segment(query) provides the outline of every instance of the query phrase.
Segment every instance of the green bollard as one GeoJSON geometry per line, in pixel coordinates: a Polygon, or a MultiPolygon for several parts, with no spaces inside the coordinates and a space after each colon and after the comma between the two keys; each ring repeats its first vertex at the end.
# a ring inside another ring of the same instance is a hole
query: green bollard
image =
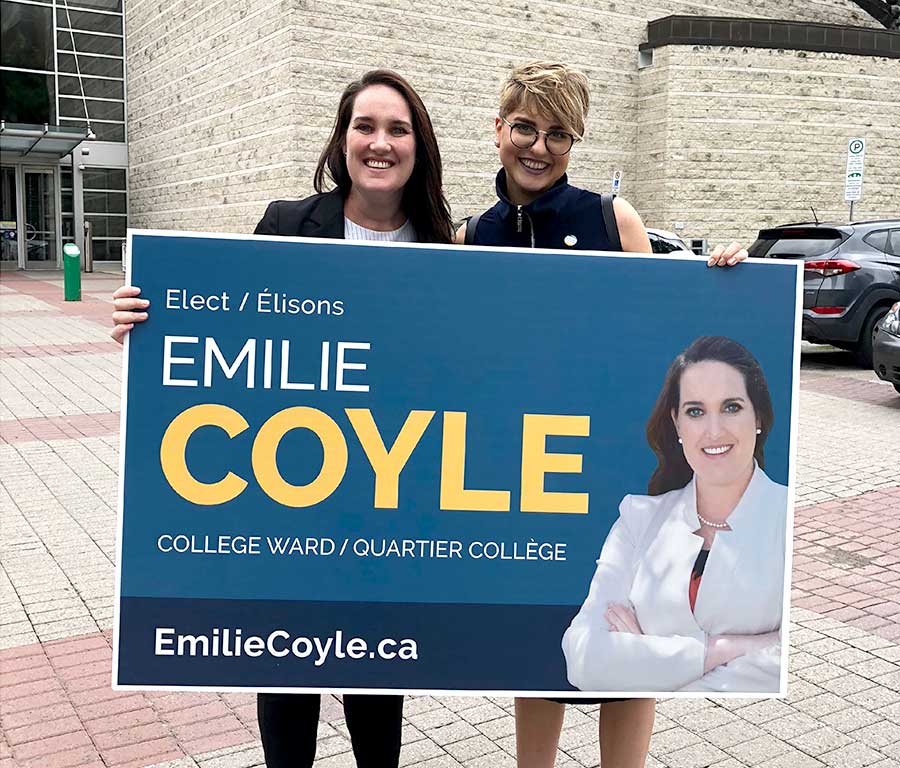
{"type": "Polygon", "coordinates": [[[63,248],[64,286],[64,297],[65,301],[81,301],[81,256],[80,249],[73,243],[66,243],[63,248]]]}

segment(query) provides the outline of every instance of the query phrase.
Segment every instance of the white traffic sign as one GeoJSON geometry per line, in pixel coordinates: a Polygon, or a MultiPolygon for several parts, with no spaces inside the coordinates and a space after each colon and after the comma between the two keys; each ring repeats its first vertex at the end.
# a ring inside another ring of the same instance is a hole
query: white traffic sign
{"type": "Polygon", "coordinates": [[[865,138],[849,138],[847,148],[847,157],[844,201],[855,201],[860,199],[862,195],[866,142],[865,138]]]}

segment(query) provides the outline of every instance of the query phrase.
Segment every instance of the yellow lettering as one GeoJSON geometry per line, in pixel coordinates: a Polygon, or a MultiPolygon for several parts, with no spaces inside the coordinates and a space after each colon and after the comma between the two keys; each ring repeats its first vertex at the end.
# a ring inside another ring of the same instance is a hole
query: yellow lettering
{"type": "Polygon", "coordinates": [[[343,479],[348,461],[347,445],[339,426],[328,416],[319,410],[307,407],[291,407],[272,415],[261,427],[253,444],[251,462],[257,481],[264,492],[275,501],[288,507],[307,507],[315,505],[331,495],[343,479]],[[301,428],[311,430],[321,442],[323,449],[323,463],[317,477],[307,485],[299,486],[291,484],[284,480],[277,467],[276,454],[281,440],[288,431],[301,428]]]}
{"type": "Polygon", "coordinates": [[[590,432],[590,416],[583,416],[525,414],[523,418],[523,430],[521,480],[521,512],[569,513],[587,514],[589,493],[579,493],[545,492],[544,487],[544,476],[548,473],[582,473],[582,454],[559,454],[546,452],[546,436],[553,435],[587,437],[590,432]]]}
{"type": "Polygon", "coordinates": [[[240,413],[224,405],[212,404],[202,404],[191,407],[176,416],[165,431],[160,447],[160,460],[163,473],[170,485],[177,494],[191,503],[207,506],[225,503],[237,497],[247,487],[247,482],[230,471],[222,480],[212,483],[199,482],[190,472],[187,466],[185,453],[188,440],[197,429],[206,426],[215,426],[224,430],[232,439],[250,426],[240,413]]]}
{"type": "Polygon", "coordinates": [[[345,411],[369,460],[375,474],[374,508],[397,509],[399,492],[399,476],[434,415],[434,411],[411,411],[389,451],[386,448],[369,409],[357,409],[347,408],[345,411]]]}
{"type": "Polygon", "coordinates": [[[465,488],[466,412],[444,412],[443,425],[440,506],[441,510],[482,511],[510,511],[510,491],[492,490],[473,490],[465,488]]]}

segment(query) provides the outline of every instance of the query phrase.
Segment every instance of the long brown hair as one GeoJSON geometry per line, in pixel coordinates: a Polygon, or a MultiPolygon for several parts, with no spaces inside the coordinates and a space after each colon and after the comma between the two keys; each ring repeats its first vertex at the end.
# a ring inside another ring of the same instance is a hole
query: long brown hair
{"type": "Polygon", "coordinates": [[[765,376],[759,363],[747,349],[732,339],[721,336],[705,336],[697,339],[674,360],[667,371],[662,388],[647,424],[646,433],[648,442],[659,463],[648,484],[648,494],[653,496],[684,487],[692,479],[693,471],[687,462],[680,446],[671,413],[679,409],[681,376],[689,365],[704,361],[724,362],[741,373],[761,431],[756,437],[754,456],[761,469],[765,466],[764,448],[767,437],[774,423],[774,413],[765,376]]]}
{"type": "Polygon", "coordinates": [[[345,137],[350,124],[356,96],[365,88],[376,85],[385,85],[397,91],[405,100],[410,110],[416,143],[416,157],[413,171],[403,190],[402,207],[421,242],[450,243],[453,231],[449,205],[443,192],[441,157],[430,117],[421,99],[409,83],[397,73],[386,69],[368,71],[358,80],[348,85],[341,96],[333,129],[329,139],[319,158],[314,177],[314,188],[320,193],[325,191],[325,175],[337,186],[345,200],[349,194],[352,184],[345,158],[345,137]]]}

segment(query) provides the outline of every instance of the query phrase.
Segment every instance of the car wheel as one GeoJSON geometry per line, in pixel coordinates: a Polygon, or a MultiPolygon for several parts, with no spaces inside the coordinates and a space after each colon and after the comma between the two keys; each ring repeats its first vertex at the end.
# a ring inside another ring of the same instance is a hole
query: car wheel
{"type": "Polygon", "coordinates": [[[867,318],[863,326],[858,345],[855,351],[855,357],[858,364],[865,369],[871,369],[873,364],[873,347],[874,335],[876,327],[883,317],[887,314],[889,307],[885,306],[881,306],[874,309],[867,318]]]}

